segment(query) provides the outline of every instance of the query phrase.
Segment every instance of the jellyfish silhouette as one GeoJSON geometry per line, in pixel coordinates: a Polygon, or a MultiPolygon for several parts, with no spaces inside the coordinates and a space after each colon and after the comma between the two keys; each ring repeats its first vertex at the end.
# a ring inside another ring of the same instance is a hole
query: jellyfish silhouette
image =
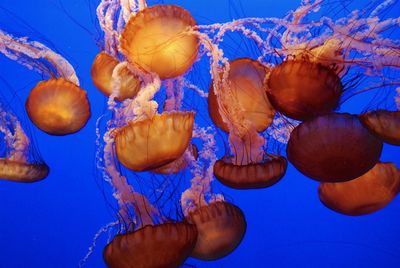
{"type": "Polygon", "coordinates": [[[178,6],[174,5],[156,5],[154,6],[145,8],[132,16],[125,26],[121,34],[120,43],[121,52],[127,59],[130,64],[135,64],[144,70],[155,73],[162,79],[173,78],[184,74],[192,65],[196,59],[199,43],[198,39],[195,35],[191,35],[187,30],[196,25],[196,22],[189,12],[178,6]]]}
{"type": "Polygon", "coordinates": [[[400,191],[400,172],[393,163],[383,163],[379,162],[371,169],[366,173],[359,177],[351,181],[336,183],[321,183],[318,189],[319,195],[321,202],[329,208],[339,213],[354,216],[358,216],[372,213],[381,209],[390,203],[400,191]]]}
{"type": "Polygon", "coordinates": [[[0,179],[18,182],[34,182],[39,181],[47,177],[49,170],[48,166],[41,160],[37,157],[35,157],[34,147],[32,145],[30,140],[23,129],[18,119],[9,108],[7,110],[1,99],[0,102],[0,127],[1,147],[2,147],[0,159],[0,179]]]}
{"type": "Polygon", "coordinates": [[[48,80],[40,81],[31,91],[26,102],[26,109],[29,117],[38,128],[49,134],[56,135],[64,135],[74,133],[80,130],[86,123],[90,116],[90,106],[85,91],[79,87],[79,81],[72,66],[63,57],[37,41],[28,41],[27,38],[16,38],[0,30],[0,50],[3,54],[11,59],[16,61],[30,69],[33,69],[51,78],[48,80]]]}
{"type": "Polygon", "coordinates": [[[325,182],[337,182],[350,180],[360,176],[368,171],[377,163],[380,157],[383,145],[381,141],[373,135],[362,125],[357,116],[348,114],[333,113],[326,115],[320,116],[302,123],[292,131],[287,147],[287,156],[289,160],[300,172],[313,179],[325,182]]]}

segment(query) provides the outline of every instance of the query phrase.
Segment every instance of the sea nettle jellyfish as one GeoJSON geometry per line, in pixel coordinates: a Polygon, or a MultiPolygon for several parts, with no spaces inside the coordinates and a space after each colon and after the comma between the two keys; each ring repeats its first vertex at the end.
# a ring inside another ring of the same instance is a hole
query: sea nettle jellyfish
{"type": "MultiPolygon", "coordinates": [[[[151,204],[146,196],[136,191],[133,186],[129,184],[125,176],[120,173],[114,149],[115,143],[110,131],[106,131],[103,139],[105,143],[103,147],[99,145],[98,152],[98,166],[102,172],[104,178],[113,186],[114,192],[114,196],[117,200],[119,208],[118,215],[121,227],[119,232],[105,248],[103,253],[104,259],[108,267],[112,268],[151,267],[179,267],[191,253],[195,245],[197,238],[197,231],[196,226],[186,222],[174,222],[164,217],[159,209],[151,204]]],[[[90,251],[84,260],[85,262],[92,251],[90,251]]]]}
{"type": "Polygon", "coordinates": [[[28,115],[32,121],[38,128],[51,135],[64,135],[74,133],[83,128],[90,116],[90,108],[86,93],[83,89],[79,87],[79,81],[73,68],[66,59],[61,56],[39,42],[33,41],[28,41],[27,38],[16,38],[0,30],[0,50],[3,54],[11,59],[16,61],[29,68],[33,69],[46,76],[51,78],[48,80],[40,81],[31,91],[26,102],[26,108],[28,115]]]}
{"type": "Polygon", "coordinates": [[[333,113],[326,115],[320,116],[302,123],[292,131],[287,147],[287,156],[290,162],[302,173],[308,177],[319,181],[328,182],[337,182],[350,180],[360,176],[372,168],[379,160],[383,144],[380,140],[373,135],[362,125],[357,116],[348,114],[333,113]]]}
{"type": "Polygon", "coordinates": [[[196,60],[199,43],[198,38],[187,31],[196,25],[196,22],[189,12],[178,6],[174,5],[156,5],[151,7],[145,8],[130,18],[123,30],[120,39],[120,48],[121,52],[126,58],[128,62],[138,66],[144,70],[150,72],[155,73],[162,79],[173,78],[181,75],[190,69],[194,61],[196,60]]]}
{"type": "Polygon", "coordinates": [[[366,128],[367,128],[375,135],[384,142],[395,145],[400,145],[400,111],[375,110],[374,111],[367,112],[360,115],[360,120],[366,128]]]}
{"type": "MultiPolygon", "coordinates": [[[[399,55],[400,51],[395,41],[385,37],[388,30],[398,25],[398,18],[381,20],[377,17],[377,13],[390,6],[389,1],[369,14],[365,12],[351,12],[349,16],[335,21],[325,16],[318,20],[307,18],[310,13],[316,12],[321,8],[323,1],[305,1],[301,7],[291,13],[275,27],[267,38],[267,46],[278,40],[280,45],[274,49],[283,62],[274,67],[266,77],[267,93],[270,100],[275,109],[286,116],[298,120],[305,120],[334,111],[347,98],[341,98],[357,85],[361,76],[372,77],[385,77],[383,70],[399,68],[400,64],[399,55]]],[[[398,84],[398,77],[394,80],[386,82],[382,80],[381,85],[389,85],[398,84]]]]}
{"type": "Polygon", "coordinates": [[[214,169],[214,174],[220,182],[230,187],[239,189],[262,188],[270,186],[274,184],[282,178],[286,171],[287,162],[284,157],[267,154],[261,150],[265,140],[256,132],[262,132],[272,123],[275,113],[267,97],[263,81],[268,69],[259,62],[246,58],[235,60],[229,63],[229,70],[227,75],[222,72],[219,76],[223,81],[214,81],[210,88],[208,101],[209,107],[209,114],[216,126],[229,133],[230,146],[234,156],[227,156],[215,162],[214,169]],[[218,95],[214,92],[219,89],[218,95]]]}
{"type": "Polygon", "coordinates": [[[329,208],[339,213],[347,215],[356,216],[372,213],[383,208],[391,202],[400,191],[400,172],[393,163],[377,163],[373,168],[363,175],[351,181],[338,183],[321,183],[319,187],[319,196],[322,203],[329,208]]]}
{"type": "Polygon", "coordinates": [[[182,208],[188,222],[192,223],[196,226],[198,233],[197,241],[192,253],[192,257],[204,260],[215,260],[223,257],[235,250],[242,240],[246,231],[247,226],[244,214],[241,209],[234,205],[225,201],[222,195],[213,193],[211,188],[211,184],[213,180],[213,171],[212,166],[216,159],[215,153],[216,149],[215,136],[211,128],[196,128],[194,132],[194,137],[199,138],[203,141],[202,151],[200,150],[198,160],[192,163],[191,171],[193,175],[190,188],[183,192],[181,199],[182,208]]]}
{"type": "Polygon", "coordinates": [[[119,37],[125,24],[131,15],[135,10],[127,2],[113,0],[111,1],[101,1],[96,11],[100,27],[102,29],[104,36],[104,40],[101,48],[101,52],[97,54],[92,65],[91,73],[92,79],[96,87],[107,97],[114,93],[113,98],[115,97],[118,101],[122,101],[126,99],[135,97],[140,87],[141,83],[137,75],[133,74],[129,69],[125,60],[120,54],[118,50],[119,44],[119,37]]]}
{"type": "Polygon", "coordinates": [[[0,158],[0,179],[18,182],[34,182],[39,181],[47,177],[49,170],[47,165],[37,157],[35,157],[34,147],[32,145],[28,137],[24,131],[17,117],[8,109],[6,110],[5,106],[0,100],[0,143],[2,148],[0,158]]]}
{"type": "Polygon", "coordinates": [[[131,122],[115,131],[116,152],[119,160],[125,167],[135,171],[141,171],[154,169],[169,163],[181,157],[189,145],[191,139],[194,120],[194,112],[172,112],[168,113],[156,114],[151,118],[141,121],[135,122],[131,122]]]}

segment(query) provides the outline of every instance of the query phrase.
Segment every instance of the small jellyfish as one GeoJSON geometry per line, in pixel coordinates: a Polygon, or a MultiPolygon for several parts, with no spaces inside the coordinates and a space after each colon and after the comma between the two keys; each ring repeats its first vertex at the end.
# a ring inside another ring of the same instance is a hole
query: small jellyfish
{"type": "Polygon", "coordinates": [[[183,264],[185,260],[189,257],[196,243],[197,235],[197,231],[195,225],[184,223],[166,223],[158,225],[149,225],[130,233],[118,235],[105,247],[103,255],[106,263],[109,268],[133,268],[178,267],[183,264]]]}
{"type": "Polygon", "coordinates": [[[113,92],[113,87],[118,86],[118,91],[115,96],[118,101],[122,101],[128,98],[132,98],[136,96],[140,88],[140,80],[134,75],[130,72],[126,64],[124,65],[119,65],[120,63],[118,60],[106,52],[102,50],[96,57],[92,65],[91,74],[92,80],[95,85],[105,96],[109,97],[113,92]],[[116,85],[116,81],[120,81],[118,85],[116,85]]]}
{"type": "Polygon", "coordinates": [[[360,115],[360,120],[365,127],[369,129],[372,133],[378,137],[384,142],[394,145],[400,145],[400,111],[375,110],[375,111],[366,112],[360,115]]]}
{"type": "Polygon", "coordinates": [[[125,26],[121,34],[120,41],[120,50],[130,64],[134,64],[146,71],[155,73],[162,79],[173,78],[181,75],[190,69],[197,57],[199,42],[197,37],[187,32],[191,28],[196,26],[196,22],[189,12],[179,6],[173,5],[157,5],[143,9],[133,16],[132,16],[125,26]]]}
{"type": "Polygon", "coordinates": [[[381,141],[364,128],[356,115],[334,113],[326,115],[320,116],[304,122],[299,125],[292,131],[287,147],[287,156],[290,162],[302,173],[308,177],[319,181],[328,182],[337,182],[351,180],[365,173],[377,163],[380,157],[383,145],[381,141]]]}
{"type": "Polygon", "coordinates": [[[0,156],[0,179],[18,182],[34,182],[39,181],[47,177],[49,170],[48,166],[44,162],[32,157],[33,151],[34,149],[30,140],[23,129],[18,119],[10,110],[6,110],[2,102],[0,101],[0,134],[1,139],[0,143],[2,148],[2,153],[0,156]]]}
{"type": "Polygon", "coordinates": [[[29,117],[38,128],[51,135],[65,135],[75,133],[85,126],[90,116],[90,106],[86,95],[86,91],[79,87],[79,81],[73,68],[67,60],[44,45],[35,41],[30,41],[26,38],[17,38],[0,30],[0,52],[11,59],[50,78],[50,79],[39,82],[31,91],[26,102],[26,109],[29,117]]]}
{"type": "Polygon", "coordinates": [[[400,191],[400,172],[393,163],[383,163],[379,162],[371,169],[366,173],[359,177],[351,181],[336,183],[321,183],[318,189],[320,199],[323,204],[329,208],[339,213],[354,216],[358,216],[372,213],[381,209],[390,203],[400,191]]]}
{"type": "Polygon", "coordinates": [[[135,171],[141,171],[154,169],[167,164],[181,157],[189,145],[191,140],[194,121],[194,112],[171,112],[169,113],[156,114],[151,118],[137,122],[131,122],[115,131],[115,135],[116,151],[118,159],[125,167],[135,171]]]}
{"type": "Polygon", "coordinates": [[[234,251],[241,242],[245,234],[247,225],[244,215],[240,208],[232,204],[225,202],[215,202],[205,206],[203,206],[189,213],[187,217],[188,221],[195,225],[198,231],[198,235],[196,244],[191,255],[192,257],[203,260],[214,260],[222,258],[234,251]]]}

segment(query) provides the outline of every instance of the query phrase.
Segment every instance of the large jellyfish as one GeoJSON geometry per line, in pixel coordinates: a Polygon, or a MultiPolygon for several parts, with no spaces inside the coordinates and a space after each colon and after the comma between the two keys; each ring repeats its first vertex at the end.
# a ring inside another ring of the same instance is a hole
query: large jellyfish
{"type": "Polygon", "coordinates": [[[0,30],[0,52],[12,60],[16,61],[30,69],[34,70],[45,76],[49,77],[49,80],[40,81],[31,91],[26,102],[26,108],[28,115],[34,124],[40,129],[49,134],[56,135],[64,135],[74,133],[84,127],[90,116],[90,106],[85,91],[79,87],[79,81],[73,68],[67,60],[44,45],[36,41],[30,41],[24,37],[17,38],[0,30]]]}
{"type": "Polygon", "coordinates": [[[0,100],[0,138],[1,142],[0,171],[0,179],[4,179],[17,182],[35,182],[46,178],[49,172],[48,166],[42,161],[38,160],[38,157],[34,157],[33,147],[30,140],[23,129],[20,122],[10,109],[6,107],[2,100],[0,100]]]}

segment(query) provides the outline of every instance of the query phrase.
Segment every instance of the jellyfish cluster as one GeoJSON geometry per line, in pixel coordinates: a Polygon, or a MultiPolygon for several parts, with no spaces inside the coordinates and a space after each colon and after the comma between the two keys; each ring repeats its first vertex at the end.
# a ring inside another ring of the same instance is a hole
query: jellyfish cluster
{"type": "MultiPolygon", "coordinates": [[[[385,207],[400,192],[400,171],[394,163],[379,161],[384,143],[400,146],[400,41],[390,37],[390,32],[400,28],[400,17],[382,19],[377,15],[392,6],[393,1],[384,1],[362,10],[353,10],[348,16],[337,19],[316,15],[324,4],[323,0],[303,0],[299,7],[282,18],[243,18],[223,23],[200,25],[188,11],[178,5],[166,4],[149,5],[145,0],[101,0],[95,11],[102,34],[102,42],[91,68],[91,80],[107,101],[107,110],[96,120],[96,167],[101,178],[110,185],[115,201],[117,220],[99,231],[95,238],[112,228],[117,233],[105,246],[103,253],[105,264],[111,268],[148,267],[179,267],[190,257],[210,261],[227,256],[239,246],[247,230],[245,212],[212,186],[219,183],[231,188],[250,191],[273,186],[285,177],[288,164],[292,165],[305,176],[319,182],[318,192],[321,203],[332,210],[345,215],[358,216],[372,213],[385,207]],[[368,109],[356,114],[341,108],[348,99],[374,91],[388,91],[384,101],[392,106],[368,109]],[[253,43],[258,49],[258,57],[227,57],[224,51],[224,37],[233,32],[253,43]],[[204,87],[196,78],[196,70],[203,68],[209,73],[210,83],[204,87]],[[197,109],[194,99],[208,106],[205,110],[197,109]],[[221,145],[225,145],[225,153],[220,157],[221,145]]],[[[25,103],[26,112],[34,126],[51,135],[70,135],[84,127],[91,114],[86,91],[81,88],[75,70],[67,60],[43,44],[25,37],[17,37],[0,30],[0,52],[9,58],[39,73],[48,79],[39,82],[31,91],[25,103]]],[[[45,178],[50,169],[44,164],[29,158],[30,142],[13,113],[0,105],[0,131],[4,137],[5,149],[0,159],[0,178],[22,182],[32,182],[45,178]]],[[[81,265],[85,263],[95,248],[91,246],[81,265]]]]}

